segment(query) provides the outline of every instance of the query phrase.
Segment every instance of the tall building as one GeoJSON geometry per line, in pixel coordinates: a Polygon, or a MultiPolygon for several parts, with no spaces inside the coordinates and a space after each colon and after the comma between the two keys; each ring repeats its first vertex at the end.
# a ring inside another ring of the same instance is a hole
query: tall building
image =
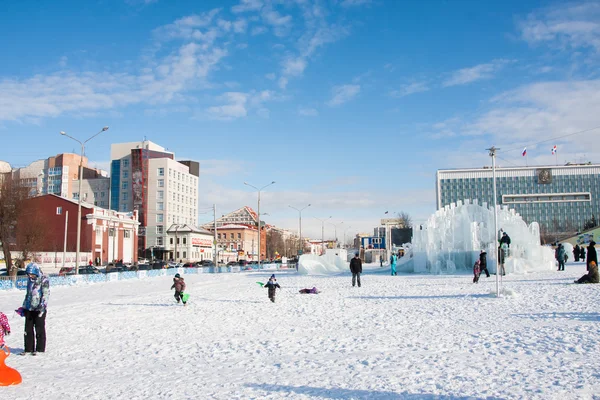
{"type": "Polygon", "coordinates": [[[52,157],[35,161],[25,167],[12,169],[13,180],[30,188],[30,195],[35,196],[49,194],[54,194],[68,199],[79,200],[79,169],[80,159],[83,166],[82,183],[82,200],[99,207],[107,208],[109,204],[109,180],[107,172],[100,169],[88,167],[88,159],[79,155],[70,153],[63,153],[52,157]]]}
{"type": "Polygon", "coordinates": [[[140,225],[138,247],[138,254],[144,254],[151,249],[155,257],[167,258],[166,244],[167,228],[174,224],[187,224],[196,227],[198,216],[198,191],[199,163],[194,161],[175,161],[173,153],[150,141],[115,144],[111,145],[111,209],[118,211],[138,211],[140,225]]]}
{"type": "MultiPolygon", "coordinates": [[[[583,230],[585,224],[593,218],[597,220],[600,212],[600,165],[587,164],[571,165],[561,166],[541,166],[496,168],[497,204],[514,208],[528,224],[535,221],[539,223],[543,234],[559,234],[583,230]]],[[[438,209],[464,199],[477,200],[481,203],[493,204],[493,173],[490,167],[473,169],[438,170],[436,188],[438,209]]]]}

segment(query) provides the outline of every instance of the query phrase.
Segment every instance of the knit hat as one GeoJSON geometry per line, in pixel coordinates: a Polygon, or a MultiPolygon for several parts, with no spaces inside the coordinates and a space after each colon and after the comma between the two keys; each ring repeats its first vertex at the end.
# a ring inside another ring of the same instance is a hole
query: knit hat
{"type": "Polygon", "coordinates": [[[33,263],[29,263],[26,267],[26,273],[34,275],[39,276],[41,275],[41,271],[38,265],[32,262],[33,263]]]}
{"type": "Polygon", "coordinates": [[[272,274],[270,278],[271,279],[276,279],[274,274],[272,274]]]}
{"type": "Polygon", "coordinates": [[[179,273],[177,273],[173,276],[176,278],[180,278],[181,277],[179,273]]]}

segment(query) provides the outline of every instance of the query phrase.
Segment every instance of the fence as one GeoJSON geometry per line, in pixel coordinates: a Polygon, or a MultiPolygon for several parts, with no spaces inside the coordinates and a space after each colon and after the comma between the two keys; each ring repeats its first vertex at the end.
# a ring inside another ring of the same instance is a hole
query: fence
{"type": "MultiPolygon", "coordinates": [[[[161,276],[172,276],[177,273],[184,274],[223,273],[233,273],[242,272],[241,266],[228,266],[226,267],[188,268],[175,268],[151,270],[117,272],[94,274],[67,275],[65,276],[49,276],[50,287],[59,286],[67,286],[84,283],[91,283],[150,278],[161,276]]],[[[3,277],[0,280],[0,290],[19,289],[24,291],[27,287],[27,276],[19,276],[15,279],[8,277],[3,277]]],[[[277,269],[281,268],[281,264],[267,264],[260,267],[263,269],[277,269]]],[[[284,265],[283,268],[288,267],[284,265]]]]}

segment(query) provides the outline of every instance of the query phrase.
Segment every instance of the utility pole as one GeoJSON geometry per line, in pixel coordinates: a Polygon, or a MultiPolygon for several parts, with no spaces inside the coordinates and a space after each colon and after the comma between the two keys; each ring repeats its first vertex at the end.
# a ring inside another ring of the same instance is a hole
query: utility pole
{"type": "Polygon", "coordinates": [[[494,216],[494,245],[496,253],[496,260],[495,264],[496,270],[496,294],[499,298],[499,273],[498,258],[499,256],[497,246],[498,248],[498,241],[497,237],[498,233],[498,226],[497,203],[497,199],[496,176],[496,151],[500,149],[493,147],[487,149],[489,152],[489,154],[492,158],[493,184],[493,194],[494,216]]]}
{"type": "Polygon", "coordinates": [[[217,263],[217,232],[216,213],[216,204],[213,204],[214,227],[214,255],[213,253],[214,264],[216,267],[217,263]]]}
{"type": "Polygon", "coordinates": [[[257,190],[258,196],[257,216],[258,238],[258,264],[260,269],[261,253],[261,232],[260,209],[260,192],[267,187],[276,183],[277,182],[273,181],[272,182],[260,188],[258,188],[246,182],[243,184],[251,187],[257,190]]]}
{"type": "Polygon", "coordinates": [[[327,217],[329,218],[323,219],[322,219],[314,217],[316,219],[322,222],[322,255],[325,254],[324,234],[324,226],[326,221],[332,218],[332,216],[327,217]]]}
{"type": "Polygon", "coordinates": [[[290,205],[289,206],[289,207],[298,211],[299,215],[299,250],[298,256],[300,256],[303,252],[304,248],[302,240],[302,219],[301,215],[303,210],[311,206],[311,204],[308,204],[308,205],[304,207],[301,209],[296,208],[290,205]]]}
{"type": "Polygon", "coordinates": [[[65,231],[64,236],[63,255],[62,266],[65,267],[66,256],[67,240],[68,220],[68,210],[66,211],[65,222],[65,231]]]}

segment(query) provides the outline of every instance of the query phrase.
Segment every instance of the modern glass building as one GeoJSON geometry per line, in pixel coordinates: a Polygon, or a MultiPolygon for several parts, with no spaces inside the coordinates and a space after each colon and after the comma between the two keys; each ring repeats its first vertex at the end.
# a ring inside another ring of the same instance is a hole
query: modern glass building
{"type": "MultiPolygon", "coordinates": [[[[514,208],[527,223],[538,222],[543,234],[559,234],[583,230],[585,223],[593,218],[597,220],[600,213],[600,165],[578,164],[579,165],[496,168],[497,204],[514,208]]],[[[438,209],[464,199],[477,200],[481,203],[493,204],[493,175],[491,166],[478,169],[466,169],[438,170],[436,188],[438,209]]]]}

